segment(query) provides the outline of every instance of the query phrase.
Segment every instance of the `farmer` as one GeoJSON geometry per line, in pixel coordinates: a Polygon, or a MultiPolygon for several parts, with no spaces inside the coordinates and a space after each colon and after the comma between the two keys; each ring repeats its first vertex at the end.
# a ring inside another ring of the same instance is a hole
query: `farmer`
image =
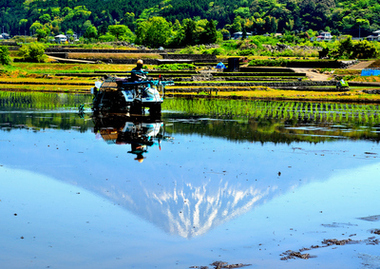
{"type": "Polygon", "coordinates": [[[143,62],[141,59],[137,61],[136,67],[132,69],[131,74],[131,81],[136,81],[141,80],[141,79],[144,75],[142,68],[143,66],[143,62]]]}

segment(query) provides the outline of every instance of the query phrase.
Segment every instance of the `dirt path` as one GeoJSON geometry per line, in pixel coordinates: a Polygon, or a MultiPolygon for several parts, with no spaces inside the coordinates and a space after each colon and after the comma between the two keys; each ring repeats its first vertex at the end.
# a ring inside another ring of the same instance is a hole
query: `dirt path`
{"type": "Polygon", "coordinates": [[[300,73],[306,73],[306,75],[309,80],[316,81],[327,81],[330,77],[330,75],[328,74],[324,74],[317,72],[313,71],[313,69],[303,68],[292,68],[295,72],[300,73]]]}
{"type": "Polygon", "coordinates": [[[361,69],[369,68],[367,67],[372,64],[372,63],[376,61],[361,61],[363,62],[359,62],[358,64],[353,65],[346,69],[362,70],[361,69]]]}
{"type": "Polygon", "coordinates": [[[58,61],[61,63],[81,63],[94,64],[97,62],[93,61],[82,60],[74,59],[69,59],[56,57],[52,56],[48,56],[50,59],[58,61]]]}
{"type": "MultiPolygon", "coordinates": [[[[296,72],[298,72],[305,73],[309,80],[316,81],[325,81],[329,79],[333,75],[329,74],[324,74],[313,71],[313,69],[303,68],[291,68],[296,72]]],[[[351,66],[346,69],[355,70],[361,70],[366,68],[374,62],[375,61],[362,61],[357,64],[351,66]]]]}

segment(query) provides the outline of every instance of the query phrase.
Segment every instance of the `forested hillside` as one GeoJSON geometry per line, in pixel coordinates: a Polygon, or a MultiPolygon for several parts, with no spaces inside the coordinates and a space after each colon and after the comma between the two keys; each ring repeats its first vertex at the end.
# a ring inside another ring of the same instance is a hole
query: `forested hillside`
{"type": "Polygon", "coordinates": [[[148,0],[142,1],[128,0],[0,0],[0,29],[13,35],[33,34],[43,26],[52,34],[57,34],[70,30],[79,34],[84,34],[89,26],[94,26],[99,34],[106,33],[109,25],[124,24],[134,32],[138,23],[153,17],[163,17],[174,25],[177,21],[182,23],[184,19],[191,19],[195,21],[203,19],[216,20],[218,29],[225,29],[231,32],[240,31],[252,32],[256,34],[291,31],[322,30],[328,30],[335,34],[349,34],[355,36],[365,36],[376,30],[380,29],[378,23],[380,19],[380,0],[257,0],[148,0]]]}

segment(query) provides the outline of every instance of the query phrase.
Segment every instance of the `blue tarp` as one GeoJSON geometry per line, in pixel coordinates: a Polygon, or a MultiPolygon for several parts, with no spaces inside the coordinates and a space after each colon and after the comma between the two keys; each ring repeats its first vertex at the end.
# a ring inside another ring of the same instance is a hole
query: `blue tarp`
{"type": "Polygon", "coordinates": [[[219,62],[216,66],[217,69],[226,69],[226,66],[221,62],[219,62]]]}
{"type": "Polygon", "coordinates": [[[380,74],[380,70],[376,69],[363,69],[361,73],[361,76],[379,76],[380,74]]]}

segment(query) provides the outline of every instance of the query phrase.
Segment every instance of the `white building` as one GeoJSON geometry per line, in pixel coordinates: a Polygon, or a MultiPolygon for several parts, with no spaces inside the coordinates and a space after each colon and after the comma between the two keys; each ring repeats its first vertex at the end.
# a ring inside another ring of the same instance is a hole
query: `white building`
{"type": "Polygon", "coordinates": [[[317,36],[317,41],[324,41],[324,40],[328,41],[332,39],[332,36],[330,32],[321,32],[319,36],[317,36]]]}
{"type": "Polygon", "coordinates": [[[380,30],[376,30],[378,31],[374,31],[373,34],[373,35],[366,36],[368,37],[366,39],[370,41],[380,41],[380,30]]]}
{"type": "Polygon", "coordinates": [[[55,41],[60,44],[61,43],[65,43],[67,42],[67,38],[66,36],[61,34],[62,35],[59,35],[55,36],[55,41]]]}
{"type": "MultiPolygon", "coordinates": [[[[243,37],[243,32],[236,32],[232,34],[231,39],[235,40],[240,39],[243,37]]],[[[251,36],[252,36],[252,33],[247,32],[246,35],[246,37],[251,36]]]]}
{"type": "Polygon", "coordinates": [[[0,39],[10,39],[10,35],[6,33],[1,33],[1,35],[0,39]]]}

